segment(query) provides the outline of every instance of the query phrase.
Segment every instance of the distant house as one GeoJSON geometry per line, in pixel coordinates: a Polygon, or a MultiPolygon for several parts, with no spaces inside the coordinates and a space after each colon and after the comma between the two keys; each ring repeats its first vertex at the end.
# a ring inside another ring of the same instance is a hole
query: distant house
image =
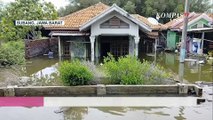
{"type": "Polygon", "coordinates": [[[132,15],[127,12],[115,4],[111,6],[108,6],[102,3],[98,3],[89,7],[78,11],[66,16],[60,18],[60,20],[64,20],[65,24],[62,26],[46,26],[44,27],[46,31],[49,31],[49,36],[58,38],[58,46],[59,56],[67,56],[84,58],[88,58],[93,61],[107,55],[108,51],[109,52],[116,57],[117,57],[129,54],[139,56],[142,51],[148,49],[144,46],[149,46],[148,43],[152,46],[154,42],[155,44],[155,39],[158,39],[158,33],[161,29],[165,29],[163,25],[160,24],[156,25],[151,24],[146,18],[137,14],[132,15]]]}
{"type": "MultiPolygon", "coordinates": [[[[193,12],[189,14],[188,19],[188,24],[187,29],[188,33],[188,37],[186,41],[187,48],[187,52],[192,53],[203,53],[203,48],[208,49],[213,49],[213,27],[212,28],[213,20],[213,14],[199,13],[195,13],[193,12]]],[[[167,47],[170,49],[176,49],[178,44],[181,40],[181,36],[183,27],[184,20],[182,15],[181,17],[180,17],[169,22],[164,25],[168,27],[167,36],[167,47]]]]}

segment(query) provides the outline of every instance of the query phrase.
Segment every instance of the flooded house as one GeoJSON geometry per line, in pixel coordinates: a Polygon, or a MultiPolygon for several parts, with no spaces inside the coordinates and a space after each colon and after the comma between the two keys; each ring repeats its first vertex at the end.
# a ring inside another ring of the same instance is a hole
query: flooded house
{"type": "MultiPolygon", "coordinates": [[[[188,32],[187,36],[186,45],[186,49],[188,53],[197,54],[201,54],[206,53],[211,50],[213,50],[213,35],[212,37],[213,31],[213,14],[199,13],[197,13],[193,12],[189,14],[188,19],[188,25],[187,32],[188,32]]],[[[167,36],[167,48],[171,50],[178,49],[179,45],[180,41],[181,43],[182,32],[184,20],[183,16],[180,17],[169,22],[164,25],[168,27],[167,36]]]]}
{"type": "Polygon", "coordinates": [[[156,40],[159,36],[158,32],[162,29],[165,29],[162,24],[155,24],[151,23],[148,19],[140,15],[136,14],[130,14],[115,4],[108,6],[100,2],[87,8],[80,10],[58,19],[64,21],[64,25],[58,26],[44,26],[45,31],[49,31],[50,38],[58,38],[58,53],[60,57],[69,57],[73,58],[76,57],[81,58],[85,58],[94,61],[104,57],[102,56],[107,56],[107,53],[111,53],[113,56],[117,57],[129,54],[130,55],[140,56],[142,52],[146,52],[152,51],[156,40]]]}

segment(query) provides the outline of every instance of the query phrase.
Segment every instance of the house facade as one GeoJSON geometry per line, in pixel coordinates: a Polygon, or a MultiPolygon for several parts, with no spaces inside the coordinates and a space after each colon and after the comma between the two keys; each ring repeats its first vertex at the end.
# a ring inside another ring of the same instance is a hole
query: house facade
{"type": "Polygon", "coordinates": [[[49,35],[52,37],[58,37],[58,48],[59,56],[71,56],[71,58],[75,57],[82,58],[87,58],[93,61],[97,60],[103,57],[103,56],[107,56],[107,53],[111,53],[113,56],[117,57],[129,54],[133,56],[133,55],[138,56],[140,53],[140,49],[146,49],[142,47],[144,46],[146,40],[150,40],[154,43],[155,39],[158,39],[158,34],[154,31],[158,31],[164,27],[160,24],[156,25],[152,25],[145,17],[135,14],[134,15],[130,14],[115,4],[111,6],[108,6],[102,3],[98,3],[94,5],[84,9],[78,11],[66,16],[59,18],[64,21],[64,26],[45,26],[44,28],[50,32],[49,35]]]}
{"type": "MultiPolygon", "coordinates": [[[[188,17],[188,21],[187,32],[188,32],[187,37],[188,35],[186,42],[186,49],[188,53],[202,54],[203,53],[203,49],[207,49],[209,50],[213,49],[211,45],[213,41],[213,35],[212,37],[213,31],[213,26],[212,28],[213,18],[213,14],[199,13],[197,13],[191,12],[188,17]]],[[[167,48],[170,49],[177,49],[178,45],[181,41],[183,25],[184,20],[182,15],[181,17],[180,17],[169,22],[164,25],[168,27],[167,36],[167,48]]]]}

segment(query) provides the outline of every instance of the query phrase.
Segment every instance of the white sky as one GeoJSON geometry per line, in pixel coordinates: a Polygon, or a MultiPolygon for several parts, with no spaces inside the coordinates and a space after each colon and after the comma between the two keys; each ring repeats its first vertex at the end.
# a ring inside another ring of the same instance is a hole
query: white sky
{"type": "MultiPolygon", "coordinates": [[[[56,7],[58,9],[61,7],[63,7],[67,5],[69,3],[68,0],[43,0],[47,2],[52,2],[56,7]]],[[[1,0],[5,3],[13,2],[16,0],[1,0]]]]}

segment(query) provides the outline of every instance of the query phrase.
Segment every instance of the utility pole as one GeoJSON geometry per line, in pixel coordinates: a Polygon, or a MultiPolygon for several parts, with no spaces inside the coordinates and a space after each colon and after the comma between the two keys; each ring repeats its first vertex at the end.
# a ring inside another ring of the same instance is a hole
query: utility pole
{"type": "Polygon", "coordinates": [[[180,54],[179,63],[180,61],[179,66],[179,80],[182,84],[183,83],[184,69],[184,64],[186,53],[186,48],[187,32],[188,17],[189,15],[189,0],[185,0],[185,4],[184,15],[184,24],[182,32],[182,38],[181,43],[180,54]]]}
{"type": "Polygon", "coordinates": [[[185,58],[186,54],[185,56],[186,51],[186,47],[187,33],[187,26],[188,22],[189,10],[189,1],[187,0],[185,0],[185,4],[184,17],[184,24],[182,32],[181,48],[180,51],[180,62],[183,63],[184,63],[185,58]]]}

